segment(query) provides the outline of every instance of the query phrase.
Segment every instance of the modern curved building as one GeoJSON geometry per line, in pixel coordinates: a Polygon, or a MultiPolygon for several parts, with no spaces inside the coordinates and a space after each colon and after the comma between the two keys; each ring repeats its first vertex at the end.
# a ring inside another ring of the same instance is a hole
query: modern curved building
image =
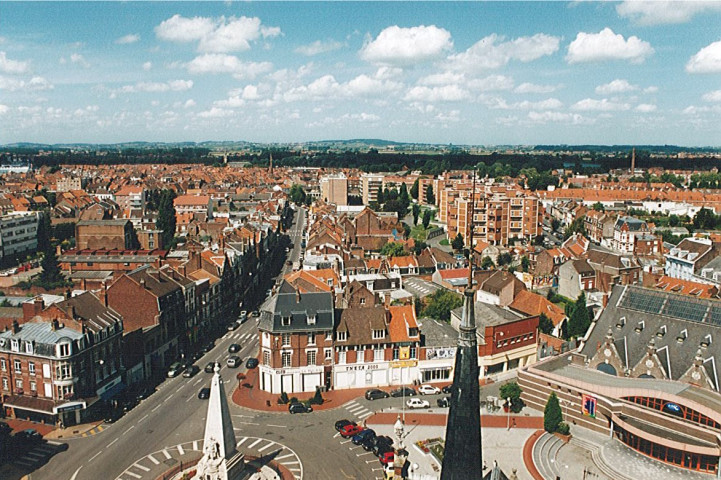
{"type": "Polygon", "coordinates": [[[542,411],[551,392],[556,392],[560,401],[565,421],[574,425],[608,433],[632,449],[665,463],[700,472],[718,473],[721,450],[721,398],[718,360],[721,360],[721,301],[700,299],[695,297],[633,286],[615,286],[605,311],[592,327],[579,351],[548,359],[519,371],[519,383],[523,390],[523,399],[530,406],[542,411]]]}

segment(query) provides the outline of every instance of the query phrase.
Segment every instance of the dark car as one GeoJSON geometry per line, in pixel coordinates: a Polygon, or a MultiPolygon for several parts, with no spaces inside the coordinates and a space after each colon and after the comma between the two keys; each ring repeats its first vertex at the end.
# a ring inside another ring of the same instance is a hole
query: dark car
{"type": "Polygon", "coordinates": [[[253,317],[259,317],[260,315],[259,311],[253,311],[251,315],[253,317]]]}
{"type": "Polygon", "coordinates": [[[239,324],[235,322],[230,322],[232,323],[229,323],[227,328],[229,332],[230,331],[236,330],[239,326],[239,324]]]}
{"type": "Polygon", "coordinates": [[[209,399],[210,393],[210,388],[208,387],[202,387],[198,394],[198,398],[201,399],[209,399]]]}
{"type": "Polygon", "coordinates": [[[258,365],[258,359],[254,357],[250,357],[246,362],[246,368],[251,369],[256,368],[258,365]]]}
{"type": "Polygon", "coordinates": [[[118,419],[122,417],[123,413],[123,412],[120,408],[116,408],[111,410],[107,413],[106,414],[104,418],[105,423],[113,423],[117,421],[118,419]]]}
{"type": "Polygon", "coordinates": [[[380,457],[386,453],[389,452],[393,452],[394,450],[392,443],[390,444],[383,442],[385,443],[378,443],[374,446],[373,451],[373,452],[376,456],[380,457]]]}
{"type": "Polygon", "coordinates": [[[452,385],[447,385],[441,388],[442,393],[444,393],[448,394],[452,392],[453,385],[451,384],[452,385]]]}
{"type": "Polygon", "coordinates": [[[379,399],[386,398],[390,397],[388,393],[379,389],[370,389],[365,392],[365,398],[368,400],[374,400],[379,399]]]}
{"type": "Polygon", "coordinates": [[[289,405],[289,411],[291,414],[300,413],[308,413],[313,411],[312,407],[309,406],[303,403],[293,403],[289,405]]]}
{"type": "Polygon", "coordinates": [[[437,399],[437,403],[438,407],[446,408],[449,407],[450,403],[450,397],[444,397],[437,399]]]}
{"type": "Polygon", "coordinates": [[[341,419],[343,420],[336,421],[334,426],[336,431],[340,431],[341,429],[347,425],[355,424],[356,423],[346,419],[341,419]]]}
{"type": "Polygon", "coordinates": [[[210,362],[204,367],[204,371],[207,373],[213,373],[215,368],[216,362],[210,362]]]}
{"type": "Polygon", "coordinates": [[[232,343],[234,344],[229,345],[228,349],[228,353],[236,353],[240,351],[241,347],[239,344],[232,343]]]}
{"type": "Polygon", "coordinates": [[[196,365],[192,365],[185,369],[185,370],[182,375],[182,376],[186,378],[190,378],[200,372],[200,368],[196,365]]]}
{"type": "Polygon", "coordinates": [[[211,351],[214,347],[214,342],[211,341],[202,348],[201,350],[203,353],[207,353],[211,351]]]}
{"type": "Polygon", "coordinates": [[[24,443],[29,444],[39,443],[42,439],[42,435],[37,432],[36,430],[32,429],[25,429],[14,434],[14,438],[19,441],[24,443]]]}
{"type": "Polygon", "coordinates": [[[409,387],[402,387],[391,391],[390,396],[394,397],[413,396],[416,395],[416,391],[413,389],[409,387]]]}
{"type": "Polygon", "coordinates": [[[172,378],[176,376],[182,372],[184,367],[183,366],[181,362],[176,362],[172,364],[171,364],[167,373],[168,378],[172,378]]]}
{"type": "Polygon", "coordinates": [[[352,443],[356,445],[361,445],[363,441],[364,441],[368,438],[371,438],[376,436],[376,434],[374,430],[370,429],[367,429],[360,432],[352,437],[352,443]]]}
{"type": "Polygon", "coordinates": [[[383,446],[393,446],[393,441],[390,437],[386,436],[373,436],[365,439],[361,446],[367,451],[374,451],[374,449],[383,448],[383,446]]]}

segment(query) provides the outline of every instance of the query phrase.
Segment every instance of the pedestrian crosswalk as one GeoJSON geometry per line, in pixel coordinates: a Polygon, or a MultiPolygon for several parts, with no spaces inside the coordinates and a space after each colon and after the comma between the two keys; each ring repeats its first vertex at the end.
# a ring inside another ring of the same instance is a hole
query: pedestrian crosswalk
{"type": "MultiPolygon", "coordinates": [[[[138,460],[123,472],[116,480],[151,479],[161,478],[168,465],[177,462],[183,462],[198,458],[198,454],[202,452],[203,440],[194,440],[166,448],[148,455],[138,460]],[[164,456],[166,461],[161,461],[164,456]]],[[[243,436],[236,439],[238,450],[253,457],[259,457],[272,454],[273,461],[281,465],[293,475],[294,479],[303,480],[303,465],[296,453],[284,445],[269,439],[264,438],[243,436]]]]}
{"type": "Polygon", "coordinates": [[[244,333],[238,332],[229,335],[229,337],[239,341],[237,342],[243,344],[243,343],[257,340],[258,337],[257,332],[252,332],[244,333]]]}
{"type": "Polygon", "coordinates": [[[344,408],[358,419],[360,420],[364,420],[375,413],[356,401],[352,400],[343,405],[344,408]]]}
{"type": "Polygon", "coordinates": [[[39,444],[17,456],[12,461],[12,463],[21,468],[33,470],[37,469],[41,465],[47,462],[49,458],[66,448],[67,448],[65,444],[53,441],[47,441],[39,444]]]}

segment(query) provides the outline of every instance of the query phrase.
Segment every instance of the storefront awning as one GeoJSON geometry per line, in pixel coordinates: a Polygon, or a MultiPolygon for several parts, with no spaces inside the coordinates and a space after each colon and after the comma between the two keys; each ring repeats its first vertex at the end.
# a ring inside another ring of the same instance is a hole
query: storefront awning
{"type": "Polygon", "coordinates": [[[12,395],[5,397],[3,404],[4,406],[46,414],[52,415],[54,412],[55,402],[51,400],[35,397],[23,395],[12,395]]]}

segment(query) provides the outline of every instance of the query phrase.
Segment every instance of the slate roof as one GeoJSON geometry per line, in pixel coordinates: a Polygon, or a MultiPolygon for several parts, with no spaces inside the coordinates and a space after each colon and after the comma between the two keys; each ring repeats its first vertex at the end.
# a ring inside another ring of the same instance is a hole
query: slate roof
{"type": "Polygon", "coordinates": [[[334,329],[334,306],[332,293],[328,292],[299,293],[294,290],[289,291],[287,282],[283,281],[278,293],[274,295],[264,304],[260,319],[258,329],[275,333],[290,332],[326,331],[334,329]],[[282,325],[283,318],[291,317],[290,325],[282,325]],[[308,324],[308,317],[316,317],[314,324],[308,324]]]}
{"type": "Polygon", "coordinates": [[[344,345],[356,345],[381,344],[390,342],[387,330],[387,324],[388,316],[387,312],[383,306],[374,306],[372,307],[355,307],[347,308],[341,311],[337,332],[348,332],[347,341],[338,343],[344,345]],[[386,333],[384,338],[380,339],[373,339],[372,334],[373,330],[382,330],[386,333]]]}
{"type": "Polygon", "coordinates": [[[721,301],[702,299],[640,287],[616,285],[606,307],[592,331],[581,352],[589,358],[594,355],[599,344],[603,344],[610,327],[617,348],[626,368],[634,368],[646,354],[650,340],[654,340],[657,354],[670,378],[677,381],[692,365],[697,351],[701,349],[705,369],[711,378],[715,380],[717,391],[721,380],[716,365],[721,358],[721,301]],[[677,339],[686,336],[682,342],[677,339]]]}
{"type": "Polygon", "coordinates": [[[91,332],[95,333],[122,321],[121,315],[110,307],[106,307],[99,299],[89,292],[86,292],[57,303],[53,305],[69,315],[70,307],[74,310],[75,318],[83,323],[91,332]]]}

